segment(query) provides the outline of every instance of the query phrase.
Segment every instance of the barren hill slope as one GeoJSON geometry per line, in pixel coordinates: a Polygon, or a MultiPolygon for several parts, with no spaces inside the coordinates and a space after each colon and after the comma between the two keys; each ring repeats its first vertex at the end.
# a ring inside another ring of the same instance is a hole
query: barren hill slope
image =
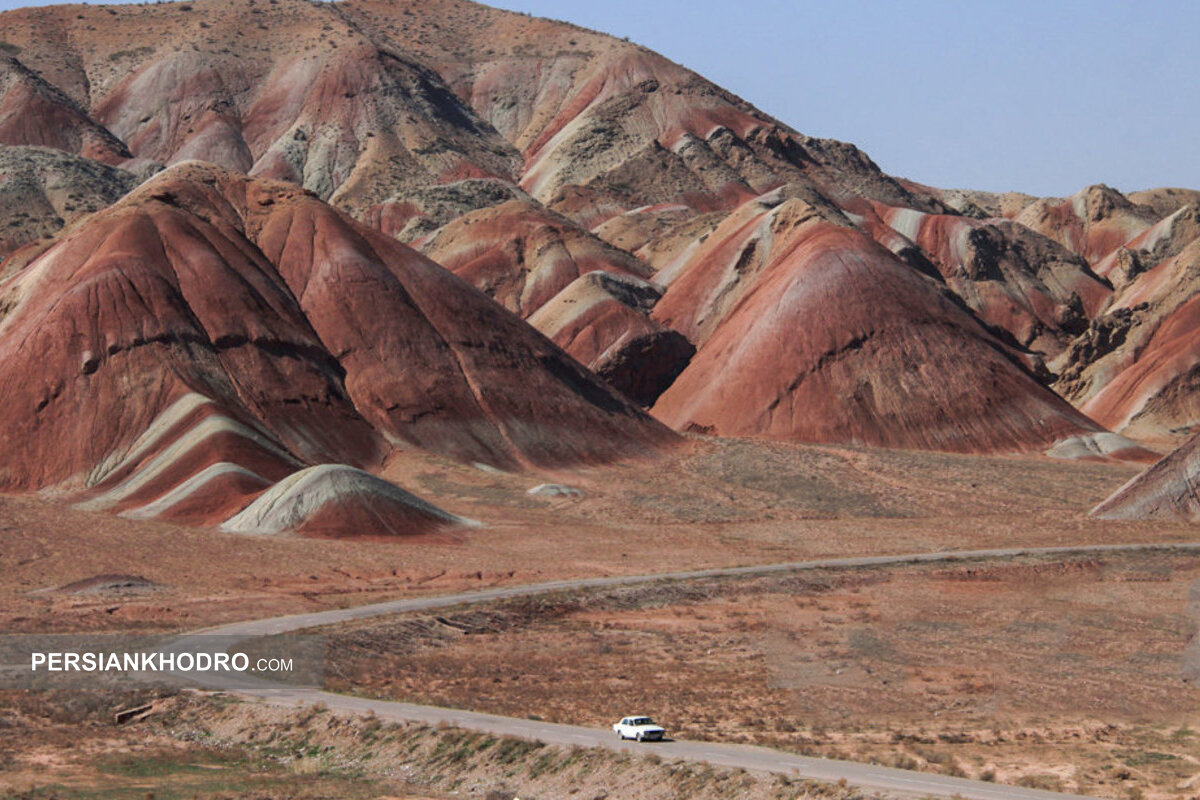
{"type": "Polygon", "coordinates": [[[588,373],[540,335],[465,283],[400,243],[361,226],[296,186],[253,179],[209,165],[183,164],[163,172],[113,206],[80,223],[0,286],[0,404],[5,414],[0,446],[6,455],[3,486],[103,489],[105,508],[149,502],[207,469],[228,462],[266,483],[304,464],[329,462],[371,465],[392,445],[413,446],[502,466],[585,462],[656,447],[671,441],[670,433],[588,373]]]}
{"type": "Polygon", "coordinates": [[[532,18],[460,0],[319,3],[291,0],[247,5],[233,0],[202,0],[192,3],[110,7],[64,6],[4,12],[4,38],[23,66],[36,72],[123,141],[135,156],[165,162],[198,157],[255,174],[287,178],[360,212],[427,184],[490,176],[521,183],[535,198],[591,225],[605,216],[650,202],[680,200],[699,207],[729,207],[786,181],[802,180],[837,196],[866,195],[886,202],[935,209],[938,201],[908,192],[850,144],[806,138],[691,72],[641,47],[570,25],[532,18]]]}
{"type": "Polygon", "coordinates": [[[64,226],[114,202],[137,185],[137,178],[129,172],[52,148],[9,146],[0,148],[0,260],[20,247],[54,235],[64,226]]]}
{"type": "Polygon", "coordinates": [[[696,357],[654,406],[654,413],[673,426],[727,435],[752,435],[971,452],[1044,448],[1062,438],[1099,429],[1096,425],[1042,386],[933,279],[914,270],[835,213],[800,200],[773,195],[747,205],[723,224],[675,274],[653,316],[689,334],[700,343],[696,357]]]}
{"type": "MultiPolygon", "coordinates": [[[[249,215],[227,196],[209,216],[243,231],[288,286],[320,287],[295,298],[305,321],[344,374],[334,383],[372,435],[464,458],[508,462],[611,457],[644,419],[603,447],[581,436],[552,444],[530,419],[568,420],[571,410],[542,415],[511,395],[480,390],[474,379],[435,377],[441,357],[409,313],[421,290],[384,298],[395,331],[375,348],[350,323],[373,305],[339,257],[348,246],[356,259],[411,262],[410,243],[520,316],[538,320],[574,354],[645,403],[666,388],[657,413],[678,427],[948,449],[1027,449],[1098,428],[1045,389],[1050,383],[1106,424],[1125,427],[1132,417],[1098,394],[1130,396],[1117,379],[1123,369],[1155,419],[1128,432],[1177,432],[1194,423],[1188,348],[1175,334],[1170,357],[1156,358],[1153,347],[1117,357],[1097,341],[1195,237],[1187,190],[1155,190],[1128,197],[1099,184],[1067,199],[938,189],[887,175],[854,145],[808,137],[657,53],[597,32],[459,0],[347,0],[343,2],[199,0],[151,5],[39,7],[0,13],[5,69],[0,145],[44,144],[138,173],[197,159],[259,179],[283,180],[315,196],[249,215]],[[706,423],[683,411],[762,394],[762,374],[786,377],[778,402],[803,370],[829,367],[806,343],[854,341],[871,334],[855,370],[902,370],[922,360],[927,382],[873,387],[869,403],[831,377],[815,411],[785,415],[728,407],[706,423]],[[736,355],[712,343],[748,334],[779,310],[768,296],[793,280],[814,298],[833,280],[839,305],[783,315],[768,338],[748,337],[736,355]],[[631,308],[581,282],[593,270],[651,281],[666,292],[654,310],[631,308]],[[799,201],[836,229],[816,236],[774,230],[780,212],[758,207],[775,195],[799,201]],[[411,351],[402,368],[380,354],[404,341],[411,351]],[[58,139],[41,141],[31,118],[53,120],[58,139]],[[859,270],[828,270],[829,248],[859,270]],[[694,346],[699,352],[677,383],[666,389],[694,346]],[[351,227],[318,199],[373,229],[351,227]],[[459,424],[482,404],[479,423],[459,424]],[[527,420],[505,432],[500,419],[527,420]],[[1137,377],[1149,369],[1156,389],[1137,377]]],[[[466,304],[458,335],[493,353],[536,335],[508,315],[466,304]]],[[[1195,287],[1177,281],[1154,289],[1157,304],[1136,338],[1155,337],[1162,314],[1187,307],[1195,287]]],[[[603,408],[593,376],[554,350],[552,373],[603,408]]],[[[432,296],[461,290],[425,261],[420,286],[432,296]]],[[[8,273],[37,260],[45,242],[9,260],[8,273]]],[[[530,363],[515,356],[487,380],[530,363]]],[[[29,230],[53,234],[59,214],[29,230]]]]}
{"type": "Polygon", "coordinates": [[[1200,438],[1193,436],[1178,448],[1126,484],[1091,511],[1094,516],[1111,519],[1182,519],[1193,522],[1200,521],[1200,491],[1196,488],[1200,482],[1200,438]]]}

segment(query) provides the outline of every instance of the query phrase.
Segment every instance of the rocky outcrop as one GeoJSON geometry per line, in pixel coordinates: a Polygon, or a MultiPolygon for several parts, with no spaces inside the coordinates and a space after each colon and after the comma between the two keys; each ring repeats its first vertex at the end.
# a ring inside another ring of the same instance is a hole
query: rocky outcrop
{"type": "Polygon", "coordinates": [[[1200,239],[1196,239],[1175,256],[1138,275],[1103,315],[1097,318],[1060,358],[1056,388],[1085,412],[1113,430],[1148,441],[1172,445],[1191,432],[1191,426],[1200,421],[1200,347],[1193,332],[1200,323],[1200,239]]]}
{"type": "Polygon", "coordinates": [[[1172,187],[1163,187],[1152,189],[1132,192],[1127,195],[1129,201],[1137,205],[1152,209],[1159,218],[1165,218],[1186,205],[1200,205],[1200,190],[1172,187]]]}
{"type": "Polygon", "coordinates": [[[0,260],[22,246],[54,236],[65,226],[91,213],[107,207],[136,186],[138,181],[132,173],[52,148],[11,146],[0,148],[0,260]]]}
{"type": "Polygon", "coordinates": [[[1200,237],[1200,204],[1186,204],[1173,211],[1098,262],[1096,269],[1120,288],[1126,287],[1141,274],[1168,259],[1178,255],[1188,245],[1200,237]]]}
{"type": "Polygon", "coordinates": [[[1135,204],[1115,189],[1101,184],[1085,188],[1067,200],[1042,199],[1030,204],[1014,218],[1017,222],[1056,241],[1094,264],[1154,224],[1159,218],[1152,209],[1135,204]]]}
{"type": "Polygon", "coordinates": [[[1055,356],[1094,319],[1112,294],[1111,287],[1095,275],[1084,259],[1051,240],[1007,219],[978,220],[960,216],[926,214],[910,209],[876,205],[864,210],[864,229],[899,255],[906,244],[913,243],[935,265],[943,280],[986,325],[1010,335],[1015,344],[1047,358],[1055,356]],[[876,214],[890,229],[882,235],[873,222],[876,214]]]}

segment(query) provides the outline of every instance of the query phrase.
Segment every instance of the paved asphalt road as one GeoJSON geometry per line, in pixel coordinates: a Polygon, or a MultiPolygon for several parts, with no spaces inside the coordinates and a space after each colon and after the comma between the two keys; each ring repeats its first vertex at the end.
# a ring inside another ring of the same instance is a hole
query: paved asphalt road
{"type": "MultiPolygon", "coordinates": [[[[289,687],[251,678],[221,678],[205,685],[250,696],[277,705],[304,705],[321,703],[337,713],[372,713],[385,720],[440,724],[564,745],[577,745],[657,754],[665,758],[707,762],[712,765],[836,782],[841,779],[864,789],[894,794],[947,797],[957,795],[974,800],[1047,800],[1077,796],[851,762],[800,756],[760,747],[687,741],[636,744],[618,741],[610,730],[601,730],[443,708],[353,697],[306,688],[289,687]]],[[[427,610],[545,593],[553,591],[621,587],[667,580],[676,581],[718,577],[753,576],[794,571],[1033,556],[1114,553],[1137,551],[1200,551],[1200,543],[1137,545],[1103,545],[1068,547],[1014,548],[830,559],[638,576],[619,576],[549,582],[394,601],[358,607],[236,623],[194,632],[175,642],[171,649],[187,650],[188,636],[201,634],[235,641],[256,636],[282,634],[325,625],[392,614],[427,610]]],[[[614,719],[631,710],[613,708],[614,719]]]]}

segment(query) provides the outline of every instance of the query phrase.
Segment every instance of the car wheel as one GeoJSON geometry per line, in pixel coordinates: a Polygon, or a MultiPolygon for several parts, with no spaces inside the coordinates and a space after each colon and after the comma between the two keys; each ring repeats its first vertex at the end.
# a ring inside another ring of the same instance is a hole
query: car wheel
{"type": "Polygon", "coordinates": [[[643,737],[641,733],[636,734],[636,741],[640,743],[643,741],[643,737]]]}

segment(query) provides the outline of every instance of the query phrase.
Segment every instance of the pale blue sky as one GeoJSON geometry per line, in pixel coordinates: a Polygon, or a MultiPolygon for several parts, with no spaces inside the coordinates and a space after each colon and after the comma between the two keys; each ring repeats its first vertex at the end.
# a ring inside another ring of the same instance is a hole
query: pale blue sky
{"type": "Polygon", "coordinates": [[[806,134],[845,140],[859,145],[887,172],[934,185],[1063,195],[1100,181],[1127,191],[1164,185],[1200,188],[1200,2],[1181,0],[1142,2],[1039,0],[791,0],[497,0],[496,5],[574,22],[642,43],[693,69],[806,134]]]}
{"type": "MultiPolygon", "coordinates": [[[[1162,0],[1151,3],[1056,0],[724,0],[496,0],[493,5],[574,22],[641,43],[691,68],[807,134],[855,142],[890,173],[939,186],[1063,195],[1102,181],[1125,191],[1167,185],[1200,188],[1200,1],[1162,0]]],[[[27,3],[0,0],[0,9],[27,3]]]]}

